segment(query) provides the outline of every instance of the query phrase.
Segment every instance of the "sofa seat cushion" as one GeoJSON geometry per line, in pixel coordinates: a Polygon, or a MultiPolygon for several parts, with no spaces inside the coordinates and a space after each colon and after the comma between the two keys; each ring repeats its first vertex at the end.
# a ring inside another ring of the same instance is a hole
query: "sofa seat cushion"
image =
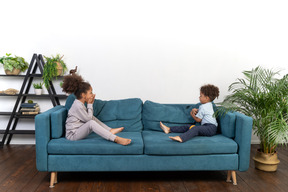
{"type": "Polygon", "coordinates": [[[173,133],[165,134],[164,132],[152,131],[142,131],[145,148],[144,153],[148,155],[192,155],[215,154],[232,154],[237,153],[237,144],[234,140],[224,136],[220,134],[210,137],[198,136],[191,139],[183,143],[180,143],[176,141],[171,140],[168,136],[178,136],[180,133],[173,133]]]}
{"type": "Polygon", "coordinates": [[[95,155],[93,154],[102,155],[136,155],[143,154],[143,147],[144,149],[143,142],[141,132],[121,132],[116,135],[120,137],[133,139],[130,145],[125,146],[106,140],[94,133],[92,133],[86,138],[81,140],[75,141],[70,141],[63,137],[58,139],[52,139],[48,144],[48,154],[75,155],[95,155]]]}

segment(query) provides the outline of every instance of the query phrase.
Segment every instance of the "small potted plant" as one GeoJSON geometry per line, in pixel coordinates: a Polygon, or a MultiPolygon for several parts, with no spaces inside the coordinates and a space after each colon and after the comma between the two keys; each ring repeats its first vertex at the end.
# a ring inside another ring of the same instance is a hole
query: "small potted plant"
{"type": "Polygon", "coordinates": [[[59,53],[54,57],[55,56],[49,57],[44,57],[46,61],[45,66],[44,64],[43,77],[43,81],[46,88],[48,89],[50,85],[49,82],[50,81],[55,77],[63,75],[67,70],[67,67],[65,63],[62,59],[64,55],[61,58],[59,53]]]}
{"type": "Polygon", "coordinates": [[[4,65],[4,69],[6,74],[9,75],[18,75],[21,71],[24,72],[25,72],[28,67],[28,64],[23,57],[17,57],[19,56],[12,57],[11,54],[6,53],[6,56],[1,57],[0,59],[0,63],[4,65]]]}
{"type": "Polygon", "coordinates": [[[34,90],[36,95],[41,95],[42,93],[42,87],[43,83],[39,82],[41,83],[33,83],[34,90]]]}

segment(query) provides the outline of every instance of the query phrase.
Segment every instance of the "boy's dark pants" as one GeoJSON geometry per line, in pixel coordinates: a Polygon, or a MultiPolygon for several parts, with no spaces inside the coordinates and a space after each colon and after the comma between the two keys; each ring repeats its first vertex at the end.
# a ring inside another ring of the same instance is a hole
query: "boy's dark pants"
{"type": "Polygon", "coordinates": [[[180,137],[182,140],[184,142],[196,136],[211,136],[215,135],[217,131],[217,127],[213,124],[207,124],[209,123],[199,126],[195,126],[190,129],[189,129],[191,125],[180,126],[170,127],[170,131],[174,133],[184,133],[180,135],[180,137]]]}

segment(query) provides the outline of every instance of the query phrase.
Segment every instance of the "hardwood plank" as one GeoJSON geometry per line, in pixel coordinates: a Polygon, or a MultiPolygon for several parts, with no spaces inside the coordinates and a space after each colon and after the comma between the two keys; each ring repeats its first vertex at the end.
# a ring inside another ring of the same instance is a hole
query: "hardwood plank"
{"type": "MultiPolygon", "coordinates": [[[[236,171],[237,177],[237,184],[238,182],[237,186],[236,186],[231,183],[227,183],[225,178],[225,181],[221,181],[223,185],[227,190],[228,191],[239,192],[237,191],[246,192],[251,192],[255,191],[251,188],[250,187],[239,175],[239,171],[236,171]]],[[[221,172],[226,179],[227,176],[227,171],[223,171],[221,172]]]]}
{"type": "Polygon", "coordinates": [[[32,156],[32,159],[31,157],[27,159],[22,161],[21,166],[14,166],[19,169],[16,170],[2,181],[1,186],[1,190],[14,191],[20,191],[27,182],[29,182],[29,179],[37,173],[37,172],[34,166],[35,164],[35,156],[32,156]]]}
{"type": "MultiPolygon", "coordinates": [[[[41,192],[52,191],[54,192],[54,189],[50,189],[49,187],[50,183],[50,174],[47,174],[43,179],[42,181],[38,186],[35,191],[36,192],[41,192]]],[[[33,192],[32,190],[31,192],[33,192]]]]}
{"type": "MultiPolygon", "coordinates": [[[[42,183],[46,183],[44,182],[50,178],[49,175],[49,173],[45,172],[39,172],[36,170],[35,169],[36,173],[35,175],[31,177],[30,181],[26,183],[25,187],[24,185],[20,192],[32,192],[36,191],[36,190],[40,185],[42,183]]],[[[48,185],[47,187],[46,185],[46,191],[47,189],[48,185]]]]}
{"type": "MultiPolygon", "coordinates": [[[[63,172],[58,173],[58,182],[53,189],[53,192],[77,192],[81,182],[86,178],[87,180],[87,177],[81,171],[80,173],[74,172],[68,173],[70,172],[61,173],[63,172]]],[[[50,176],[49,174],[49,179],[48,184],[50,181],[50,176]]]]}
{"type": "Polygon", "coordinates": [[[82,181],[80,184],[77,192],[90,192],[92,189],[94,185],[94,182],[92,181],[82,181]]]}
{"type": "Polygon", "coordinates": [[[224,176],[220,171],[198,171],[194,172],[190,172],[190,174],[188,175],[186,175],[186,179],[184,178],[183,178],[185,181],[185,185],[188,191],[226,191],[226,190],[225,186],[223,186],[223,181],[225,181],[227,175],[224,176]]]}
{"type": "Polygon", "coordinates": [[[94,181],[94,184],[91,190],[91,192],[101,192],[105,190],[105,183],[102,181],[94,181]]]}
{"type": "Polygon", "coordinates": [[[17,153],[19,152],[17,151],[23,150],[23,147],[19,145],[7,145],[9,146],[5,146],[1,149],[0,150],[0,164],[6,161],[7,159],[8,161],[11,157],[12,156],[17,153]]]}
{"type": "Polygon", "coordinates": [[[251,159],[255,156],[256,152],[256,151],[259,147],[259,145],[252,145],[251,149],[250,162],[250,168],[245,172],[239,172],[238,175],[255,191],[263,190],[264,191],[280,191],[287,191],[286,189],[287,187],[283,179],[283,175],[281,176],[282,173],[278,171],[273,173],[269,172],[266,172],[255,169],[255,164],[253,159],[251,159]]]}
{"type": "Polygon", "coordinates": [[[14,153],[9,159],[7,159],[4,164],[3,162],[0,166],[0,188],[8,177],[9,179],[9,176],[14,174],[17,172],[21,171],[23,168],[23,160],[24,162],[30,159],[32,158],[28,155],[27,154],[31,153],[32,147],[33,146],[24,146],[22,150],[18,151],[18,153],[14,153]]]}

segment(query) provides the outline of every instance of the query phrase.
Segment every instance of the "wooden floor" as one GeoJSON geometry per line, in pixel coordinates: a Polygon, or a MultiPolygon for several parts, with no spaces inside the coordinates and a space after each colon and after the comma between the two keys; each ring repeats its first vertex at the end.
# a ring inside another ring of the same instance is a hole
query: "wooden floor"
{"type": "Polygon", "coordinates": [[[244,172],[237,172],[237,179],[238,185],[234,186],[230,183],[225,183],[227,171],[219,171],[169,172],[127,172],[123,173],[117,172],[112,172],[98,173],[94,172],[68,173],[58,173],[58,179],[59,183],[54,188],[50,189],[49,186],[50,174],[46,172],[37,172],[35,162],[35,146],[31,145],[9,145],[0,150],[0,192],[35,192],[45,191],[62,192],[90,192],[94,191],[105,192],[157,192],[184,192],[211,191],[215,192],[230,191],[236,191],[259,192],[263,191],[268,192],[288,192],[288,149],[282,148],[278,148],[278,155],[281,162],[278,167],[278,171],[273,173],[267,173],[254,169],[254,163],[252,159],[259,145],[252,145],[251,150],[250,167],[248,171],[244,172]]]}

